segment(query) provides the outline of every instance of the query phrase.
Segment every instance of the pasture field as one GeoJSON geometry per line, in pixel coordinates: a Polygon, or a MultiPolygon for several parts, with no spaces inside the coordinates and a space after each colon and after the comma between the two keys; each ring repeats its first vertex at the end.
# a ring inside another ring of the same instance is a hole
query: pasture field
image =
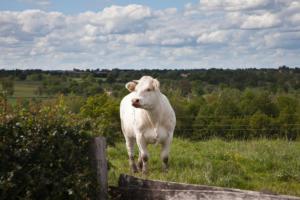
{"type": "MultiPolygon", "coordinates": [[[[161,162],[159,156],[160,147],[149,146],[150,157],[149,164],[149,172],[147,176],[140,173],[134,175],[143,178],[198,184],[261,191],[269,193],[294,195],[300,197],[300,141],[272,140],[263,139],[247,141],[232,141],[228,142],[217,139],[205,141],[193,141],[175,138],[172,144],[170,159],[170,167],[168,173],[161,172],[161,162]]],[[[113,147],[108,147],[108,158],[110,163],[109,180],[110,185],[116,185],[119,177],[120,173],[130,173],[126,150],[125,146],[125,142],[119,142],[113,147]]]]}
{"type": "Polygon", "coordinates": [[[14,97],[37,97],[39,96],[36,92],[38,88],[41,83],[42,82],[36,81],[15,81],[14,92],[13,98],[14,97]]]}
{"type": "MultiPolygon", "coordinates": [[[[44,98],[44,96],[42,97],[37,94],[37,90],[41,83],[40,81],[15,81],[14,84],[14,92],[13,96],[9,97],[8,98],[10,103],[14,104],[17,100],[19,98],[29,98],[27,97],[33,98],[31,97],[38,98],[44,98]]],[[[1,85],[0,87],[1,89],[1,85]]]]}

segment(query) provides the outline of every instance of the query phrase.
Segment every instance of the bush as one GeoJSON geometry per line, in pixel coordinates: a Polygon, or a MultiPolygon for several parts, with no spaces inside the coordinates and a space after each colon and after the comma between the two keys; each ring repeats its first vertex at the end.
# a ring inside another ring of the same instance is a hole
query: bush
{"type": "MultiPolygon", "coordinates": [[[[296,96],[284,94],[280,96],[276,95],[271,95],[263,91],[247,90],[240,92],[238,90],[230,89],[225,89],[217,93],[214,93],[204,96],[205,101],[200,104],[198,109],[193,109],[199,111],[193,119],[185,123],[188,124],[193,123],[192,130],[194,132],[187,137],[194,139],[207,139],[215,137],[226,139],[276,138],[284,138],[290,140],[296,140],[299,136],[299,124],[300,120],[299,111],[299,101],[296,96]]],[[[195,116],[195,114],[189,111],[186,115],[190,115],[195,116]]]]}
{"type": "Polygon", "coordinates": [[[105,94],[101,95],[92,96],[88,97],[85,103],[81,108],[79,116],[86,121],[88,121],[91,128],[92,132],[91,134],[96,135],[101,135],[105,136],[109,144],[113,144],[114,142],[122,137],[120,125],[119,112],[119,102],[112,97],[105,94]]]}
{"type": "Polygon", "coordinates": [[[8,114],[0,113],[0,151],[1,155],[0,164],[0,199],[94,199],[96,190],[95,177],[88,155],[89,149],[89,141],[91,137],[86,131],[84,123],[79,121],[71,114],[67,112],[62,102],[59,101],[54,104],[41,106],[36,105],[31,106],[27,109],[19,108],[8,114]]]}

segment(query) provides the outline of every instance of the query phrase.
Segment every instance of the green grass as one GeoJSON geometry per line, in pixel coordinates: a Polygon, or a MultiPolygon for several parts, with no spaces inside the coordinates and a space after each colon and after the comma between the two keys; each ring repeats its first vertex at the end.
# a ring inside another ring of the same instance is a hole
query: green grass
{"type": "MultiPolygon", "coordinates": [[[[214,140],[195,142],[175,138],[172,145],[170,157],[170,166],[168,174],[161,172],[161,162],[159,158],[159,153],[160,147],[149,146],[150,157],[149,164],[149,174],[145,177],[140,173],[134,175],[144,178],[198,184],[244,189],[300,196],[300,142],[292,142],[280,140],[234,141],[230,142],[214,139],[214,140]]],[[[108,154],[109,160],[112,166],[109,172],[109,184],[116,185],[120,173],[130,173],[125,145],[125,142],[120,142],[114,147],[108,147],[108,154]]]]}
{"type": "Polygon", "coordinates": [[[37,97],[38,95],[36,93],[38,87],[41,83],[42,82],[26,81],[17,81],[16,80],[14,89],[14,93],[13,97],[37,97]]]}
{"type": "MultiPolygon", "coordinates": [[[[16,103],[18,98],[30,98],[30,99],[34,97],[35,98],[43,98],[46,96],[40,96],[36,93],[38,88],[41,84],[41,82],[39,81],[15,81],[14,86],[14,92],[13,96],[9,97],[8,98],[8,99],[11,104],[15,104],[16,103]]],[[[0,85],[0,90],[2,89],[0,85]]]]}

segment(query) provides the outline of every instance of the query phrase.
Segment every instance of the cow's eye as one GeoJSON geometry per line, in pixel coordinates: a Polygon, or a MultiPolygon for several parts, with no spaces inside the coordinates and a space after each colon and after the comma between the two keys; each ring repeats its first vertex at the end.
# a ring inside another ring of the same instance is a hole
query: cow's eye
{"type": "Polygon", "coordinates": [[[152,90],[149,88],[146,90],[149,92],[152,90]]]}

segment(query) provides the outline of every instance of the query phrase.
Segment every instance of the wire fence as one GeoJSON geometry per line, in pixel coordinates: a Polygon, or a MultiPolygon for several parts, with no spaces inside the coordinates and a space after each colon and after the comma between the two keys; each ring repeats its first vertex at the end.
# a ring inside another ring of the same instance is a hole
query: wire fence
{"type": "MultiPolygon", "coordinates": [[[[279,123],[271,125],[265,124],[261,125],[257,128],[254,126],[249,124],[249,119],[254,115],[238,115],[234,116],[226,115],[208,116],[178,115],[176,116],[177,122],[175,132],[194,133],[209,132],[213,132],[217,134],[241,132],[247,133],[251,132],[262,133],[277,133],[279,134],[289,132],[293,132],[300,136],[300,123],[279,123]],[[202,120],[202,123],[197,120],[202,120]]],[[[8,99],[53,99],[57,98],[57,96],[12,96],[8,99]]],[[[298,122],[300,122],[300,113],[291,113],[293,114],[285,113],[279,113],[279,115],[273,116],[268,115],[269,118],[275,119],[279,116],[289,117],[293,117],[298,122]]],[[[70,97],[85,97],[87,96],[83,96],[75,95],[70,97]]]]}
{"type": "Polygon", "coordinates": [[[257,137],[272,137],[299,138],[300,136],[300,114],[296,113],[289,114],[287,113],[280,113],[276,116],[265,115],[271,120],[267,122],[256,121],[252,124],[251,118],[255,115],[247,115],[231,116],[227,115],[209,116],[185,116],[181,115],[176,117],[177,121],[177,126],[175,132],[182,134],[188,134],[195,135],[195,137],[199,136],[204,138],[212,136],[222,137],[229,138],[248,138],[252,136],[257,137]],[[279,120],[278,116],[286,118],[286,123],[279,120]],[[288,118],[292,118],[293,121],[288,122],[288,118]]]}
{"type": "MultiPolygon", "coordinates": [[[[200,119],[230,119],[234,120],[238,118],[244,118],[254,116],[252,115],[238,115],[234,116],[224,115],[219,115],[217,116],[176,116],[177,119],[197,119],[195,118],[200,119]]],[[[280,113],[281,116],[300,116],[300,114],[296,113],[291,114],[285,113],[280,113]]],[[[273,117],[277,117],[275,116],[270,116],[273,117]]]]}

